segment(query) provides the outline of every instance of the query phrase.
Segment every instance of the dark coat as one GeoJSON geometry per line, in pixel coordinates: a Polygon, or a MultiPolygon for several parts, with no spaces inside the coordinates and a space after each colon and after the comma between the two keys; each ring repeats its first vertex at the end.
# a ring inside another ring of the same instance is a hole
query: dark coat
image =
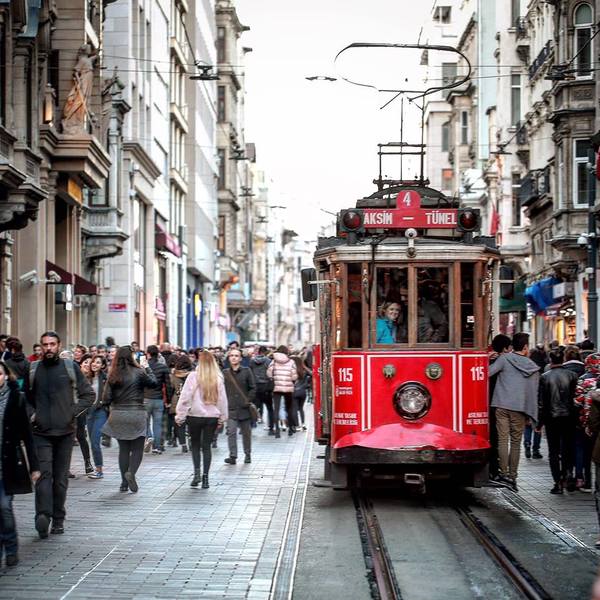
{"type": "Polygon", "coordinates": [[[39,471],[39,462],[34,448],[32,433],[25,405],[16,382],[8,382],[11,389],[1,424],[2,430],[2,446],[0,450],[2,463],[2,480],[7,495],[32,493],[32,488],[30,478],[30,472],[39,471]],[[24,456],[21,441],[25,445],[26,457],[24,456]]]}
{"type": "Polygon", "coordinates": [[[35,419],[33,423],[33,430],[36,435],[53,436],[59,436],[71,434],[75,431],[75,416],[90,408],[94,402],[95,395],[91,386],[81,371],[77,363],[73,363],[76,379],[77,403],[73,397],[73,384],[62,359],[58,359],[49,364],[44,361],[40,362],[35,373],[35,381],[30,381],[29,374],[25,383],[25,390],[28,401],[35,413],[35,419]]]}
{"type": "Polygon", "coordinates": [[[23,383],[28,376],[30,363],[23,353],[13,353],[10,358],[6,359],[5,363],[17,379],[21,379],[23,383]]]}
{"type": "Polygon", "coordinates": [[[148,362],[149,367],[153,373],[156,379],[156,385],[147,388],[144,393],[145,399],[162,399],[160,400],[170,399],[173,393],[171,381],[171,375],[169,367],[158,360],[159,359],[152,358],[148,362]],[[163,387],[164,387],[166,395],[163,395],[163,387]]]}
{"type": "Polygon", "coordinates": [[[255,401],[256,388],[253,375],[250,369],[245,367],[241,367],[236,371],[230,368],[225,369],[223,373],[228,402],[229,418],[237,420],[246,420],[251,418],[248,404],[255,401]],[[237,386],[233,381],[234,377],[237,386]]]}
{"type": "Polygon", "coordinates": [[[574,372],[580,378],[585,372],[585,366],[583,362],[576,360],[571,360],[562,364],[563,368],[567,369],[574,372]]]}
{"type": "Polygon", "coordinates": [[[562,417],[573,417],[575,414],[575,408],[574,401],[578,377],[574,372],[560,365],[553,367],[542,375],[538,388],[539,408],[538,413],[539,415],[537,424],[539,428],[550,419],[562,417]]]}
{"type": "Polygon", "coordinates": [[[106,384],[102,402],[103,406],[120,405],[144,404],[144,389],[158,385],[155,376],[150,368],[145,369],[141,368],[131,367],[123,377],[121,382],[117,384],[112,384],[109,382],[106,384]]]}

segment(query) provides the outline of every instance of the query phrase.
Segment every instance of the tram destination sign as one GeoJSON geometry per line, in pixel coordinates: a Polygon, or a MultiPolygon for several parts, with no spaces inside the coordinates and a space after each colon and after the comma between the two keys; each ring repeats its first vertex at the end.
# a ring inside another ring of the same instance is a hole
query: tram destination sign
{"type": "Polygon", "coordinates": [[[395,228],[404,229],[408,228],[449,229],[455,229],[458,224],[458,209],[399,208],[394,209],[363,209],[363,215],[364,219],[363,224],[366,229],[395,228]]]}

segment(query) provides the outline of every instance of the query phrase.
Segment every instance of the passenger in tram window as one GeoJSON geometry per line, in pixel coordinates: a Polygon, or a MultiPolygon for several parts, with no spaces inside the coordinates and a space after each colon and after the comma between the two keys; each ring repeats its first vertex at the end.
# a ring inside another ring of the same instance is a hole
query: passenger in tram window
{"type": "Polygon", "coordinates": [[[383,344],[390,344],[406,342],[406,330],[400,318],[401,314],[400,304],[396,302],[386,302],[379,308],[379,315],[376,321],[376,343],[383,344]]]}
{"type": "Polygon", "coordinates": [[[425,282],[419,291],[418,318],[418,343],[444,343],[448,342],[448,334],[449,330],[447,314],[448,306],[447,300],[443,300],[443,291],[437,282],[425,282]]]}

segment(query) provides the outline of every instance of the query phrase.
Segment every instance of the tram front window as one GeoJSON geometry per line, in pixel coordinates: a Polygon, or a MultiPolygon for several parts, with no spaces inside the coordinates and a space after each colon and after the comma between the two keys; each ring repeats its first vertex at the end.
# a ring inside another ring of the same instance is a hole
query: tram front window
{"type": "Polygon", "coordinates": [[[377,273],[377,303],[376,344],[387,344],[408,343],[407,317],[408,311],[408,272],[406,268],[378,268],[377,273]]]}
{"type": "Polygon", "coordinates": [[[417,325],[417,343],[448,343],[449,337],[449,291],[448,287],[449,277],[448,268],[428,267],[417,269],[417,294],[418,298],[417,313],[418,320],[417,325]]]}

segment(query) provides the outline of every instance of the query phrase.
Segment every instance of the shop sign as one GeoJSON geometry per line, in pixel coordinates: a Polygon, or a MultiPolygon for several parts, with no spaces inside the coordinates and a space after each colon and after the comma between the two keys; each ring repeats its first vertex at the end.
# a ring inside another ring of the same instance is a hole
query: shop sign
{"type": "Polygon", "coordinates": [[[553,299],[561,299],[567,297],[572,297],[574,294],[574,282],[561,282],[553,286],[553,299]]]}
{"type": "Polygon", "coordinates": [[[111,312],[126,312],[127,310],[127,304],[125,303],[109,303],[108,306],[108,311],[111,312]]]}

